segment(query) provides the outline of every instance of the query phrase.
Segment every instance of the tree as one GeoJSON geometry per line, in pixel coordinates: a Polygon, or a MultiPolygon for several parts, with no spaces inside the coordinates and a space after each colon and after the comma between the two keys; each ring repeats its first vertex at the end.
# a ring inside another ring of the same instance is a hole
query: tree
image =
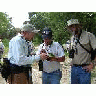
{"type": "Polygon", "coordinates": [[[62,44],[63,44],[69,39],[71,35],[69,31],[68,33],[66,26],[67,26],[67,20],[72,19],[77,19],[82,23],[83,29],[88,31],[90,32],[94,32],[92,33],[96,34],[95,29],[96,31],[96,12],[29,12],[29,15],[30,23],[34,25],[36,28],[41,30],[42,32],[42,30],[46,25],[46,27],[50,27],[51,28],[53,32],[53,36],[54,40],[60,42],[62,44]]]}
{"type": "Polygon", "coordinates": [[[15,34],[16,33],[15,28],[11,23],[12,23],[11,20],[13,18],[9,18],[7,14],[2,12],[0,12],[0,38],[3,38],[1,39],[5,38],[9,38],[11,35],[11,37],[14,36],[15,34]],[[14,35],[13,35],[13,34],[14,34],[14,35]]]}
{"type": "Polygon", "coordinates": [[[42,32],[42,29],[46,26],[48,26],[49,22],[48,23],[49,19],[49,13],[47,12],[29,12],[29,15],[30,23],[36,27],[36,28],[41,30],[42,32]]]}

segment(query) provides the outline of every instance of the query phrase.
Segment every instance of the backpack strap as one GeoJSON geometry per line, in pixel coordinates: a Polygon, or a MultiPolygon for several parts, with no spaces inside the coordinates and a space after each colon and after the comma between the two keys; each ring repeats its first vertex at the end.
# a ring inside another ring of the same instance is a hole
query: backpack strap
{"type": "Polygon", "coordinates": [[[78,42],[82,48],[86,50],[90,55],[91,51],[87,50],[80,42],[79,39],[78,42]]]}
{"type": "MultiPolygon", "coordinates": [[[[91,53],[91,51],[90,51],[83,46],[80,42],[80,40],[79,42],[82,31],[79,36],[79,38],[78,42],[82,48],[86,50],[90,55],[91,53]]],[[[90,47],[91,45],[89,41],[90,47]]],[[[89,36],[89,35],[88,34],[88,36],[89,36]]]]}

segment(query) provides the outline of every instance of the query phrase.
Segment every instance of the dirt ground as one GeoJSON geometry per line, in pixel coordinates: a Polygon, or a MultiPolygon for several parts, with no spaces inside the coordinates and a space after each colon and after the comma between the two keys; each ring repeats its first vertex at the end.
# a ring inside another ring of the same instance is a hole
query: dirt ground
{"type": "MultiPolygon", "coordinates": [[[[70,74],[71,70],[71,67],[69,66],[65,66],[66,64],[65,65],[66,61],[68,64],[70,61],[71,60],[67,60],[67,58],[65,62],[61,62],[61,66],[60,70],[62,70],[62,77],[60,83],[63,84],[70,84],[71,81],[70,80],[71,72],[70,74]]],[[[32,73],[33,84],[42,84],[42,71],[39,71],[39,67],[38,64],[34,64],[33,68],[32,69],[33,75],[32,73]]]]}
{"type": "MultiPolygon", "coordinates": [[[[39,71],[39,68],[38,63],[34,63],[36,64],[33,64],[32,71],[32,78],[33,84],[42,84],[42,71],[39,71]]],[[[70,82],[69,83],[70,78],[69,80],[70,74],[70,66],[66,66],[65,67],[64,62],[61,63],[62,77],[60,83],[63,84],[69,84],[70,82]]],[[[6,82],[4,78],[3,79],[0,72],[0,84],[9,84],[7,83],[6,82]]]]}
{"type": "MultiPolygon", "coordinates": [[[[68,59],[67,57],[65,62],[61,62],[61,68],[60,68],[62,71],[62,77],[60,83],[61,84],[70,84],[71,82],[71,77],[70,79],[71,73],[71,67],[69,65],[71,61],[69,58],[68,59]]],[[[32,78],[33,84],[42,84],[42,71],[39,71],[39,67],[37,63],[35,63],[34,65],[33,63],[32,72],[32,78]]],[[[3,79],[0,72],[0,84],[9,84],[7,83],[6,82],[4,78],[3,79]]],[[[93,78],[92,76],[91,83],[92,84],[96,84],[96,76],[94,76],[93,78]]],[[[94,72],[96,73],[95,71],[91,71],[94,72]]]]}

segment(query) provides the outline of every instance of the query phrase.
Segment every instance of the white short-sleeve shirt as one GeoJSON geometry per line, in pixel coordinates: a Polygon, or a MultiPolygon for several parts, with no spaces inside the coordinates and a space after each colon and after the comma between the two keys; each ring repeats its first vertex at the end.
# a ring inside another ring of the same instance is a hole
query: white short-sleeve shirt
{"type": "MultiPolygon", "coordinates": [[[[45,44],[43,43],[39,46],[38,51],[36,53],[37,55],[41,53],[39,52],[43,49],[45,49],[47,53],[51,53],[57,58],[58,57],[63,57],[65,55],[64,52],[64,51],[61,45],[57,42],[53,42],[50,47],[50,44],[49,46],[45,46],[45,44]],[[51,51],[52,52],[50,52],[50,51],[51,51]]],[[[49,73],[50,73],[59,69],[60,69],[60,62],[52,61],[51,62],[46,60],[44,60],[43,63],[43,71],[49,73]]]]}

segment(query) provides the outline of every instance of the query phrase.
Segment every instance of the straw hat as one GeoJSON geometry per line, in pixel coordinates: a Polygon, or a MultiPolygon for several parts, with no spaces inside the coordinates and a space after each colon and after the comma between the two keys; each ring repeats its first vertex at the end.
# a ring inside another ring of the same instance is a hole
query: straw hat
{"type": "Polygon", "coordinates": [[[67,26],[69,27],[71,25],[76,24],[80,24],[78,21],[78,19],[71,19],[67,21],[67,26]]]}

